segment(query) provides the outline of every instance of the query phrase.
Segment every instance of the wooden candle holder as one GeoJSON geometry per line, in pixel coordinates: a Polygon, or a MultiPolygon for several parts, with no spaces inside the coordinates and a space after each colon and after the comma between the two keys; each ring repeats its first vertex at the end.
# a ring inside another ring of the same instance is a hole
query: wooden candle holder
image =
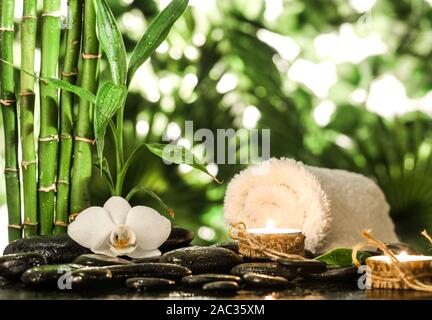
{"type": "Polygon", "coordinates": [[[250,240],[257,243],[261,244],[262,247],[276,251],[280,253],[304,256],[305,244],[305,235],[301,233],[279,233],[261,234],[247,233],[247,237],[251,240],[238,239],[239,251],[242,255],[256,258],[269,256],[262,250],[256,249],[250,245],[250,240]]]}
{"type": "MultiPolygon", "coordinates": [[[[386,256],[374,256],[366,259],[366,264],[370,269],[370,274],[373,288],[392,289],[410,289],[401,278],[394,264],[390,262],[390,258],[386,256]]],[[[403,259],[399,259],[401,264],[410,272],[411,279],[418,280],[425,284],[432,284],[432,257],[422,256],[407,256],[403,259]],[[409,261],[410,257],[414,261],[409,261]]]]}

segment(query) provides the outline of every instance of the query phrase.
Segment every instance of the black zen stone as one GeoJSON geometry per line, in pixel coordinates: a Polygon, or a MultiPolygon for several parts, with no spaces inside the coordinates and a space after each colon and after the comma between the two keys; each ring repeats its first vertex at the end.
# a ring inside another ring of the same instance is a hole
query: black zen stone
{"type": "Polygon", "coordinates": [[[175,281],[163,278],[144,277],[140,277],[138,278],[133,278],[127,279],[126,284],[129,288],[132,288],[141,291],[161,291],[169,289],[175,286],[175,281]]]}
{"type": "Polygon", "coordinates": [[[203,285],[202,289],[206,291],[221,292],[234,292],[238,290],[240,288],[237,282],[231,281],[217,281],[213,282],[207,283],[203,285]]]}
{"type": "Polygon", "coordinates": [[[285,288],[290,285],[290,283],[286,278],[278,276],[273,276],[255,273],[247,273],[242,276],[245,283],[250,286],[260,288],[285,288]]]}
{"type": "Polygon", "coordinates": [[[280,276],[290,280],[294,279],[297,275],[297,271],[293,269],[284,267],[275,262],[258,262],[254,263],[244,263],[236,266],[231,270],[231,274],[242,276],[247,273],[255,273],[268,275],[273,276],[280,276]]]}
{"type": "Polygon", "coordinates": [[[201,287],[205,284],[210,282],[221,281],[228,281],[241,282],[241,278],[239,276],[224,274],[207,273],[207,274],[192,275],[182,278],[182,283],[185,285],[192,287],[201,287]]]}
{"type": "Polygon", "coordinates": [[[0,257],[0,276],[7,278],[15,279],[19,279],[22,273],[31,268],[37,266],[46,264],[47,262],[46,258],[38,253],[28,252],[26,253],[22,253],[10,254],[0,257]]]}
{"type": "Polygon", "coordinates": [[[191,274],[191,272],[188,268],[174,264],[162,263],[144,263],[142,264],[120,265],[113,266],[81,268],[72,272],[73,283],[78,287],[100,287],[119,285],[129,278],[144,277],[152,277],[174,279],[179,279],[191,274]]]}
{"type": "Polygon", "coordinates": [[[47,259],[48,263],[56,264],[61,263],[70,263],[77,257],[83,254],[93,253],[88,249],[83,247],[73,240],[66,234],[61,235],[45,236],[37,236],[19,239],[12,242],[4,249],[4,254],[11,254],[29,252],[39,253],[47,259]]]}
{"type": "Polygon", "coordinates": [[[59,278],[67,273],[83,267],[82,265],[72,264],[62,264],[58,265],[43,265],[34,267],[25,271],[21,276],[21,280],[24,284],[34,286],[38,286],[53,285],[57,284],[59,278]]]}
{"type": "Polygon", "coordinates": [[[194,239],[194,235],[193,231],[184,228],[178,227],[172,227],[171,232],[167,240],[163,243],[159,249],[161,252],[165,252],[188,246],[193,239],[194,239]]]}
{"type": "Polygon", "coordinates": [[[303,279],[311,281],[336,282],[351,282],[357,279],[362,275],[358,273],[358,268],[354,266],[352,267],[329,268],[326,272],[320,273],[315,273],[317,274],[309,273],[302,273],[301,276],[303,279]]]}
{"type": "Polygon", "coordinates": [[[99,254],[83,254],[85,255],[81,255],[74,259],[73,263],[88,266],[99,266],[120,265],[126,265],[134,263],[130,261],[125,259],[99,254]]]}
{"type": "Polygon", "coordinates": [[[194,273],[228,273],[233,266],[240,264],[242,260],[241,256],[230,250],[216,247],[200,247],[196,246],[196,247],[183,248],[170,251],[162,255],[160,260],[161,262],[172,263],[184,266],[190,269],[194,273]]]}
{"type": "Polygon", "coordinates": [[[327,266],[324,262],[316,260],[308,259],[303,260],[287,259],[278,259],[277,262],[281,265],[287,268],[297,269],[299,272],[304,273],[319,273],[323,272],[327,270],[327,266]]]}

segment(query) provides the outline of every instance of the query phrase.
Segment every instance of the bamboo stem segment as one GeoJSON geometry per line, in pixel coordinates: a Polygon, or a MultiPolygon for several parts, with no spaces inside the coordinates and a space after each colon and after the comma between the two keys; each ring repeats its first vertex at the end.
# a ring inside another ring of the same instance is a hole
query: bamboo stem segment
{"type": "MultiPolygon", "coordinates": [[[[0,98],[0,102],[2,110],[5,142],[5,166],[4,173],[6,185],[6,193],[9,223],[9,242],[21,237],[21,218],[20,195],[18,160],[18,124],[15,93],[14,76],[13,69],[10,65],[3,64],[0,69],[1,87],[0,98]]],[[[13,63],[14,22],[14,0],[1,0],[0,33],[0,55],[3,60],[13,63]]]]}
{"type": "MultiPolygon", "coordinates": [[[[81,98],[79,104],[78,117],[76,125],[75,134],[79,139],[75,138],[75,143],[72,174],[70,212],[80,212],[90,206],[90,192],[89,188],[92,171],[92,144],[87,141],[93,141],[92,118],[92,104],[81,98]]],[[[96,17],[94,5],[92,0],[84,0],[84,14],[82,54],[81,72],[81,87],[95,93],[97,89],[97,82],[98,64],[100,56],[99,51],[99,44],[96,35],[96,17]]]]}
{"type": "MultiPolygon", "coordinates": [[[[34,84],[34,78],[24,72],[20,72],[20,79],[21,89],[20,98],[20,123],[21,133],[22,159],[21,163],[23,184],[24,216],[24,237],[32,236],[37,234],[37,167],[36,154],[34,136],[34,105],[35,101],[34,84]]],[[[23,5],[23,20],[21,26],[21,65],[24,70],[33,71],[34,69],[37,27],[37,0],[24,0],[23,5]]]]}
{"type": "MultiPolygon", "coordinates": [[[[43,82],[40,82],[40,98],[41,104],[39,150],[39,198],[40,234],[45,235],[52,234],[54,217],[55,199],[55,184],[57,169],[58,131],[58,89],[43,82]]],[[[60,44],[61,24],[61,18],[60,14],[61,0],[52,0],[48,1],[43,1],[42,27],[41,71],[41,77],[46,78],[57,77],[60,44]]]]}
{"type": "MultiPolygon", "coordinates": [[[[70,181],[70,172],[72,159],[73,145],[73,110],[74,98],[73,94],[65,90],[62,90],[60,100],[60,146],[59,165],[57,187],[57,201],[56,206],[55,233],[65,233],[68,221],[69,205],[70,181]]],[[[72,84],[76,83],[81,40],[82,10],[82,0],[68,0],[69,14],[69,20],[68,28],[65,39],[65,57],[62,75],[62,79],[72,84]]]]}

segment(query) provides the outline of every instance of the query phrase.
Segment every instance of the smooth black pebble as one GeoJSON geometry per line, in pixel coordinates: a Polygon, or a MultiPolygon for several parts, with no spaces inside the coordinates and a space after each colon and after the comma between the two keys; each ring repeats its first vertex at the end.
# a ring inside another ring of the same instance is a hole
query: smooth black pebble
{"type": "Polygon", "coordinates": [[[242,276],[245,283],[250,286],[258,288],[284,288],[289,287],[290,283],[286,278],[278,276],[273,276],[255,273],[247,273],[242,276]]]}
{"type": "Polygon", "coordinates": [[[168,279],[163,278],[145,277],[139,277],[135,278],[131,278],[127,279],[126,283],[127,287],[135,289],[141,291],[161,291],[169,289],[175,286],[175,281],[168,279]]]}
{"type": "Polygon", "coordinates": [[[293,259],[278,259],[277,262],[278,263],[283,266],[287,268],[291,268],[292,269],[297,270],[302,273],[321,273],[326,271],[327,269],[327,264],[321,261],[309,259],[302,260],[298,259],[299,260],[293,259]]]}
{"type": "Polygon", "coordinates": [[[170,251],[162,255],[160,260],[161,262],[172,263],[184,266],[190,269],[194,273],[228,273],[233,266],[240,264],[242,260],[241,256],[230,250],[216,247],[204,247],[194,246],[196,247],[183,248],[170,251]]]}
{"type": "Polygon", "coordinates": [[[300,275],[303,279],[312,281],[333,282],[350,282],[357,279],[362,275],[358,273],[357,267],[353,266],[352,267],[348,267],[330,268],[326,271],[321,273],[303,273],[300,275]]]}
{"type": "Polygon", "coordinates": [[[124,279],[140,277],[150,277],[174,279],[180,279],[192,273],[188,268],[174,264],[162,263],[144,263],[140,264],[122,265],[99,267],[88,267],[76,270],[72,272],[72,282],[78,287],[92,287],[117,285],[124,282],[124,279]]]}
{"type": "Polygon", "coordinates": [[[232,268],[231,273],[235,275],[242,276],[247,273],[255,273],[268,275],[273,276],[280,276],[290,280],[294,279],[297,275],[297,271],[293,269],[284,267],[275,262],[256,262],[254,263],[244,263],[236,266],[232,268]]]}
{"type": "Polygon", "coordinates": [[[222,243],[217,243],[210,246],[210,247],[214,247],[228,249],[236,253],[239,253],[239,246],[237,242],[220,242],[222,243]]]}
{"type": "Polygon", "coordinates": [[[221,281],[228,281],[241,282],[241,277],[233,275],[225,274],[206,273],[208,274],[191,275],[182,278],[182,284],[192,287],[201,287],[205,284],[210,282],[221,281]]]}
{"type": "Polygon", "coordinates": [[[190,230],[184,228],[178,227],[172,227],[171,232],[167,240],[160,246],[159,250],[162,252],[166,252],[174,250],[180,248],[188,246],[190,243],[194,238],[194,232],[190,230]]]}
{"type": "Polygon", "coordinates": [[[160,256],[154,256],[156,257],[152,257],[138,258],[132,259],[132,262],[135,263],[155,263],[160,262],[160,256]]]}
{"type": "Polygon", "coordinates": [[[0,275],[6,278],[17,279],[22,275],[26,270],[36,266],[47,264],[47,261],[45,257],[38,253],[34,253],[28,252],[29,253],[24,253],[10,254],[0,257],[0,275]]]}
{"type": "Polygon", "coordinates": [[[127,265],[132,264],[134,263],[130,261],[125,259],[99,254],[83,254],[85,255],[81,255],[74,259],[73,263],[88,266],[99,266],[120,265],[127,265]]]}
{"type": "Polygon", "coordinates": [[[240,289],[240,287],[238,283],[233,281],[217,281],[213,282],[210,282],[203,285],[202,289],[206,291],[232,293],[230,292],[235,292],[240,289]]]}
{"type": "Polygon", "coordinates": [[[40,286],[51,285],[56,284],[59,278],[60,277],[68,272],[71,272],[78,269],[83,267],[82,265],[72,264],[61,264],[57,265],[43,265],[34,267],[25,271],[21,276],[21,280],[25,285],[40,286]]]}
{"type": "Polygon", "coordinates": [[[84,254],[92,253],[88,248],[83,247],[73,240],[66,234],[61,234],[63,235],[37,236],[19,239],[12,242],[4,249],[4,254],[11,254],[29,252],[39,253],[47,259],[48,263],[54,264],[63,263],[70,263],[77,257],[84,254]]]}

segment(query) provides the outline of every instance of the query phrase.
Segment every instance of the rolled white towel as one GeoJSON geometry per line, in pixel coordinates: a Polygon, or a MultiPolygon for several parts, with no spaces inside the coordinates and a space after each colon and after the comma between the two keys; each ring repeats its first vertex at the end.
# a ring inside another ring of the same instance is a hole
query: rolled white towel
{"type": "Polygon", "coordinates": [[[285,158],[279,159],[272,158],[260,164],[250,167],[236,175],[229,184],[225,196],[224,213],[227,223],[244,221],[248,227],[260,228],[265,227],[268,219],[272,219],[277,227],[302,229],[306,237],[306,248],[314,252],[322,252],[340,247],[351,247],[362,241],[359,233],[364,229],[372,229],[375,236],[379,239],[386,242],[398,242],[394,229],[394,225],[389,215],[389,206],[380,188],[370,179],[362,175],[342,170],[313,167],[294,160],[285,158]]]}

